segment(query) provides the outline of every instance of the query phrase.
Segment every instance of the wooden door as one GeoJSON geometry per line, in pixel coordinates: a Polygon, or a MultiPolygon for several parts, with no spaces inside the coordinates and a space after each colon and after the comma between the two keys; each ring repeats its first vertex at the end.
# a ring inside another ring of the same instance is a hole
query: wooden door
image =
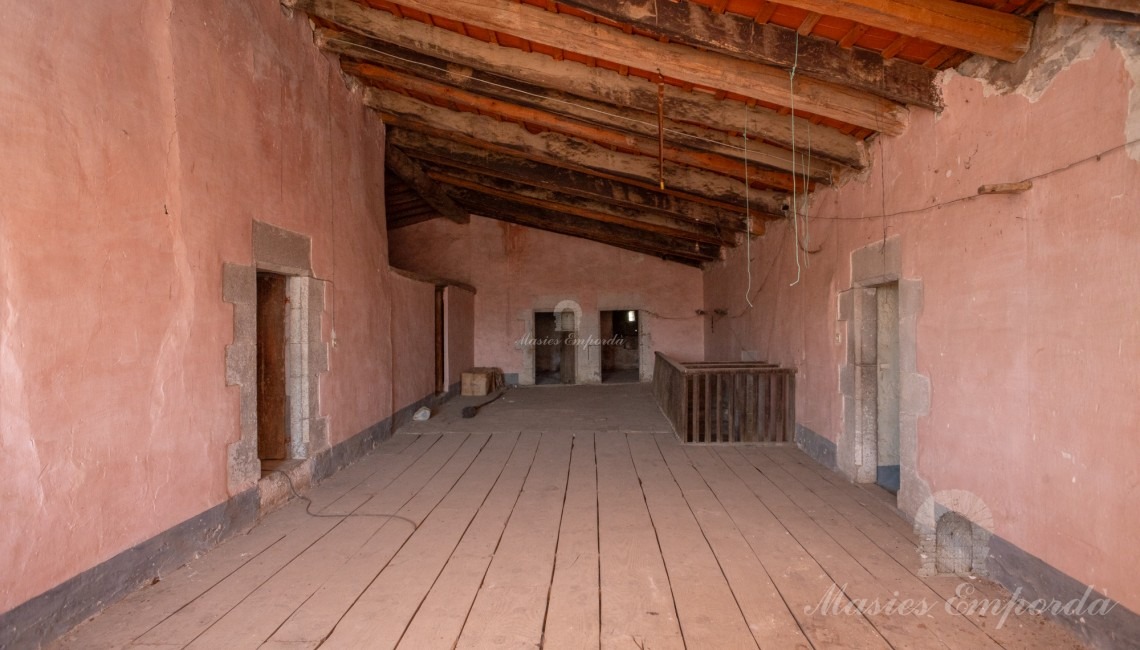
{"type": "Polygon", "coordinates": [[[435,389],[436,395],[445,392],[445,369],[446,355],[445,338],[446,334],[445,319],[446,318],[444,296],[444,287],[438,285],[435,289],[435,389]]]}
{"type": "Polygon", "coordinates": [[[258,457],[263,460],[278,460],[286,458],[288,442],[286,381],[286,327],[287,301],[285,276],[269,273],[257,273],[257,397],[258,445],[258,457]]]}
{"type": "Polygon", "coordinates": [[[562,384],[574,384],[576,372],[576,348],[577,344],[575,332],[563,332],[562,336],[560,354],[560,380],[562,384]]]}

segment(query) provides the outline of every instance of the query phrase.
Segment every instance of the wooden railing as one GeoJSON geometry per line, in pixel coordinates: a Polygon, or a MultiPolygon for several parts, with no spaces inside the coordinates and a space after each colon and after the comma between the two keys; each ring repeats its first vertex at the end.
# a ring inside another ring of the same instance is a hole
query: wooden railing
{"type": "Polygon", "coordinates": [[[789,442],[794,439],[795,371],[768,363],[754,362],[710,362],[680,363],[658,352],[656,356],[654,375],[654,392],[657,401],[683,442],[698,443],[770,442],[789,442]]]}

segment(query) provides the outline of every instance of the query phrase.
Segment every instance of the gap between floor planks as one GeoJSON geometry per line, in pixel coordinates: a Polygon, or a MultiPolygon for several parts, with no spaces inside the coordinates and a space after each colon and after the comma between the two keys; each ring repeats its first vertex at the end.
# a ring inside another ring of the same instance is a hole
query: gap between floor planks
{"type": "MultiPolygon", "coordinates": [[[[935,614],[925,621],[865,613],[826,616],[807,612],[835,585],[847,586],[840,599],[907,597],[937,600],[954,594],[948,581],[918,577],[914,532],[885,505],[790,448],[684,446],[671,434],[566,432],[394,436],[371,457],[336,474],[311,493],[315,513],[358,516],[313,518],[295,501],[255,528],[105,613],[66,638],[59,647],[108,648],[130,645],[253,648],[593,647],[694,648],[1039,647],[1057,639],[1052,629],[1018,623],[998,630],[983,619],[935,614]]],[[[1001,596],[1000,588],[978,581],[983,594],[1001,596]]]]}

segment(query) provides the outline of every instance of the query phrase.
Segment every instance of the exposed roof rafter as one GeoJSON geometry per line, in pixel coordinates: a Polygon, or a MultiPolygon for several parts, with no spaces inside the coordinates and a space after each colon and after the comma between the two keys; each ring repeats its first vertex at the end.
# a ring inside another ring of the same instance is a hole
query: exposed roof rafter
{"type": "MultiPolygon", "coordinates": [[[[801,110],[894,135],[901,134],[908,122],[908,110],[900,104],[845,86],[801,76],[790,89],[788,74],[779,68],[738,59],[729,59],[716,53],[628,34],[619,29],[509,0],[401,0],[400,4],[431,15],[514,36],[545,45],[651,71],[689,83],[712,86],[747,97],[783,105],[795,104],[801,110]]],[[[350,0],[291,0],[297,7],[322,16],[334,16],[356,4],[350,0]]]]}
{"type": "Polygon", "coordinates": [[[778,0],[783,4],[808,11],[816,11],[906,35],[986,55],[1006,61],[1016,61],[1027,52],[1034,24],[1025,18],[953,0],[778,0]]]}
{"type": "MultiPolygon", "coordinates": [[[[384,46],[394,53],[384,66],[348,60],[342,61],[342,69],[347,73],[365,80],[444,98],[452,96],[447,89],[457,89],[486,98],[544,111],[548,114],[614,130],[625,135],[658,138],[658,115],[571,96],[556,91],[501,79],[489,80],[470,68],[464,69],[391,46],[384,46]],[[408,61],[432,61],[422,66],[408,61]],[[431,83],[442,85],[432,88],[431,83]]],[[[804,172],[804,160],[793,165],[791,151],[752,139],[745,145],[744,138],[718,130],[675,121],[667,118],[662,120],[666,141],[674,147],[721,156],[740,162],[747,161],[777,170],[804,172]]],[[[810,178],[827,182],[856,170],[816,156],[810,162],[810,178]]]]}
{"type": "MultiPolygon", "coordinates": [[[[593,68],[568,61],[556,61],[545,55],[506,49],[446,30],[399,18],[382,11],[364,9],[352,3],[357,8],[348,7],[336,16],[338,25],[358,33],[317,30],[316,43],[327,51],[383,65],[392,60],[374,38],[429,56],[490,73],[497,77],[546,88],[556,88],[570,95],[653,114],[658,112],[658,86],[602,68],[593,68]]],[[[863,141],[832,128],[815,125],[804,117],[791,117],[766,108],[719,100],[705,93],[688,92],[667,84],[664,88],[664,115],[678,122],[715,126],[719,130],[735,133],[747,132],[784,147],[811,148],[816,156],[858,169],[867,167],[867,154],[863,141]]]]}
{"type": "MultiPolygon", "coordinates": [[[[563,160],[604,173],[608,172],[655,185],[663,175],[667,186],[689,193],[740,206],[744,205],[744,182],[719,174],[666,162],[663,174],[656,159],[612,150],[581,139],[552,132],[532,133],[522,126],[471,113],[453,111],[389,91],[368,88],[365,92],[365,104],[379,113],[385,123],[442,137],[451,137],[460,141],[481,141],[547,160],[563,160]]],[[[766,206],[758,200],[757,209],[776,212],[773,205],[766,206]]],[[[752,196],[763,195],[758,190],[752,196]]]]}
{"type": "Polygon", "coordinates": [[[386,169],[399,178],[408,186],[425,202],[437,211],[439,215],[457,223],[467,223],[469,219],[468,213],[462,208],[453,202],[450,197],[437,186],[419,167],[416,163],[394,147],[387,145],[385,155],[386,169]]]}
{"type": "MultiPolygon", "coordinates": [[[[542,163],[520,156],[409,131],[394,128],[389,130],[388,139],[429,168],[443,167],[473,172],[480,175],[587,198],[646,213],[657,213],[697,224],[706,224],[734,232],[744,232],[747,226],[742,209],[724,204],[718,205],[668,190],[664,192],[579,169],[542,163]]],[[[754,210],[753,235],[763,234],[762,219],[783,219],[782,214],[765,214],[754,210]]],[[[772,197],[758,197],[764,201],[772,201],[772,197]]]]}
{"type": "MultiPolygon", "coordinates": [[[[846,49],[843,43],[837,44],[819,37],[796,37],[796,31],[769,24],[757,25],[755,19],[731,13],[716,13],[687,0],[664,2],[652,0],[559,0],[564,4],[619,22],[633,25],[642,30],[660,36],[667,36],[675,42],[706,48],[732,56],[789,69],[795,64],[799,73],[825,81],[846,85],[903,103],[932,108],[941,107],[940,93],[934,81],[937,71],[904,61],[884,61],[881,56],[869,51],[846,49]]],[[[867,30],[864,24],[858,36],[867,30]]]]}
{"type": "MultiPolygon", "coordinates": [[[[852,178],[868,166],[866,137],[898,135],[906,129],[910,109],[942,108],[936,70],[958,64],[973,51],[1013,61],[1026,49],[1032,22],[1023,18],[1040,8],[1042,0],[993,6],[989,0],[624,0],[282,0],[284,6],[311,14],[317,47],[340,57],[341,70],[387,126],[389,192],[384,199],[390,229],[443,216],[463,224],[470,213],[612,245],[694,266],[723,257],[725,249],[763,232],[767,220],[787,218],[791,194],[852,178]]],[[[1118,3],[1122,0],[1071,0],[1071,4],[1118,3]]]]}

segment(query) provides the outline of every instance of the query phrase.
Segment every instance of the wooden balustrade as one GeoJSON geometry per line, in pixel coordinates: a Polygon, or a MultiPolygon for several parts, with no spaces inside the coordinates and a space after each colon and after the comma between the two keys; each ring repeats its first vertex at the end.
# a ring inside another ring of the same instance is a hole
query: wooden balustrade
{"type": "Polygon", "coordinates": [[[761,362],[678,362],[659,352],[655,354],[654,391],[656,400],[682,440],[691,443],[788,442],[794,440],[795,370],[761,362]]]}

